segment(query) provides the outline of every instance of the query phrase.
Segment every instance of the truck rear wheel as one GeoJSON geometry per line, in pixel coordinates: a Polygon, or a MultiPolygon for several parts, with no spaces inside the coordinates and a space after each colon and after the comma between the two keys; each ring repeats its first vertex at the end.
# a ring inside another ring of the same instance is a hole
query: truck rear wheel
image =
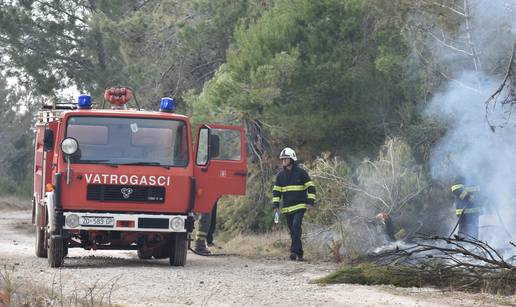
{"type": "Polygon", "coordinates": [[[56,268],[57,267],[61,267],[63,263],[64,255],[64,242],[62,236],[53,235],[49,237],[48,244],[48,260],[50,267],[56,268]]]}
{"type": "Polygon", "coordinates": [[[45,244],[47,238],[45,228],[43,228],[36,226],[35,245],[35,253],[37,257],[42,258],[47,258],[47,247],[45,244]]]}
{"type": "Polygon", "coordinates": [[[169,260],[171,266],[183,266],[186,264],[187,250],[187,233],[176,233],[171,236],[170,252],[170,256],[169,260]]]}

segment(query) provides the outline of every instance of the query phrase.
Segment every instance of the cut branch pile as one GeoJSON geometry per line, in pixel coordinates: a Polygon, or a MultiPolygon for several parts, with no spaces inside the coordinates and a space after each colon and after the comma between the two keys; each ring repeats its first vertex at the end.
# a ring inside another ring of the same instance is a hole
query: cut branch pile
{"type": "MultiPolygon", "coordinates": [[[[485,242],[470,237],[466,238],[456,236],[451,238],[436,236],[418,236],[410,246],[402,248],[397,247],[369,255],[367,260],[377,265],[383,266],[387,265],[392,268],[392,274],[414,278],[416,275],[421,287],[427,285],[452,288],[456,290],[481,291],[503,294],[516,294],[516,267],[514,263],[516,257],[513,252],[510,257],[504,257],[501,252],[485,242]]],[[[514,251],[515,246],[512,242],[504,254],[514,251]]]]}

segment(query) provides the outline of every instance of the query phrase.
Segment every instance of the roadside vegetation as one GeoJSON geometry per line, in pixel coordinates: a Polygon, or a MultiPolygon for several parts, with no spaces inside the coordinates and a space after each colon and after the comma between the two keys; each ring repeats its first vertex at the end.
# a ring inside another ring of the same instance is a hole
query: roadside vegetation
{"type": "Polygon", "coordinates": [[[363,263],[355,265],[344,266],[337,271],[312,282],[320,284],[331,284],[346,283],[368,285],[391,285],[408,288],[413,287],[434,287],[452,291],[462,291],[488,293],[512,296],[515,290],[514,283],[514,276],[509,272],[502,272],[492,275],[481,282],[473,276],[466,276],[465,272],[459,269],[453,272],[449,272],[445,268],[445,264],[440,264],[429,261],[417,267],[401,264],[391,265],[387,266],[370,263],[363,263]],[[438,274],[438,273],[446,270],[445,274],[438,274]]]}
{"type": "Polygon", "coordinates": [[[69,287],[70,281],[65,282],[62,278],[61,271],[56,271],[50,288],[18,274],[15,266],[12,267],[4,265],[0,272],[0,306],[24,306],[28,307],[45,306],[69,306],[92,307],[103,307],[108,306],[113,307],[120,306],[111,302],[111,297],[117,286],[117,282],[116,278],[107,282],[104,284],[97,281],[90,284],[80,284],[73,282],[73,289],[65,289],[65,283],[69,287]]]}

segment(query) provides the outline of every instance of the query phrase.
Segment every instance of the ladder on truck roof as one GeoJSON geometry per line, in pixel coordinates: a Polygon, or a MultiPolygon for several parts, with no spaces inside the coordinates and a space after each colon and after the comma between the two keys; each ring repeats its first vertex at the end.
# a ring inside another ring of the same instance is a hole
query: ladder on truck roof
{"type": "Polygon", "coordinates": [[[65,111],[77,109],[77,105],[70,103],[64,103],[66,104],[44,105],[42,110],[37,112],[35,116],[35,125],[42,125],[58,120],[60,114],[65,111]]]}

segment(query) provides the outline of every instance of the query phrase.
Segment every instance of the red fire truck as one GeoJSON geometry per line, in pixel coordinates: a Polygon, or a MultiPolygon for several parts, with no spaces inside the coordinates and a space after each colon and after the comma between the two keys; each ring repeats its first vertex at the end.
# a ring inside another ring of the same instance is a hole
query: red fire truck
{"type": "Polygon", "coordinates": [[[140,259],[168,258],[171,266],[184,266],[186,261],[188,241],[194,228],[194,213],[209,213],[217,199],[226,194],[245,195],[247,170],[244,129],[238,126],[201,125],[197,130],[195,147],[193,142],[191,125],[187,116],[173,113],[173,98],[162,98],[160,112],[125,108],[125,103],[132,97],[129,89],[109,89],[104,97],[112,103],[113,109],[93,109],[90,95],[79,95],[78,103],[68,108],[54,107],[40,111],[37,116],[36,125],[34,164],[33,221],[36,228],[35,252],[38,257],[47,257],[50,267],[61,267],[70,247],[91,250],[136,250],[140,259]]]}

